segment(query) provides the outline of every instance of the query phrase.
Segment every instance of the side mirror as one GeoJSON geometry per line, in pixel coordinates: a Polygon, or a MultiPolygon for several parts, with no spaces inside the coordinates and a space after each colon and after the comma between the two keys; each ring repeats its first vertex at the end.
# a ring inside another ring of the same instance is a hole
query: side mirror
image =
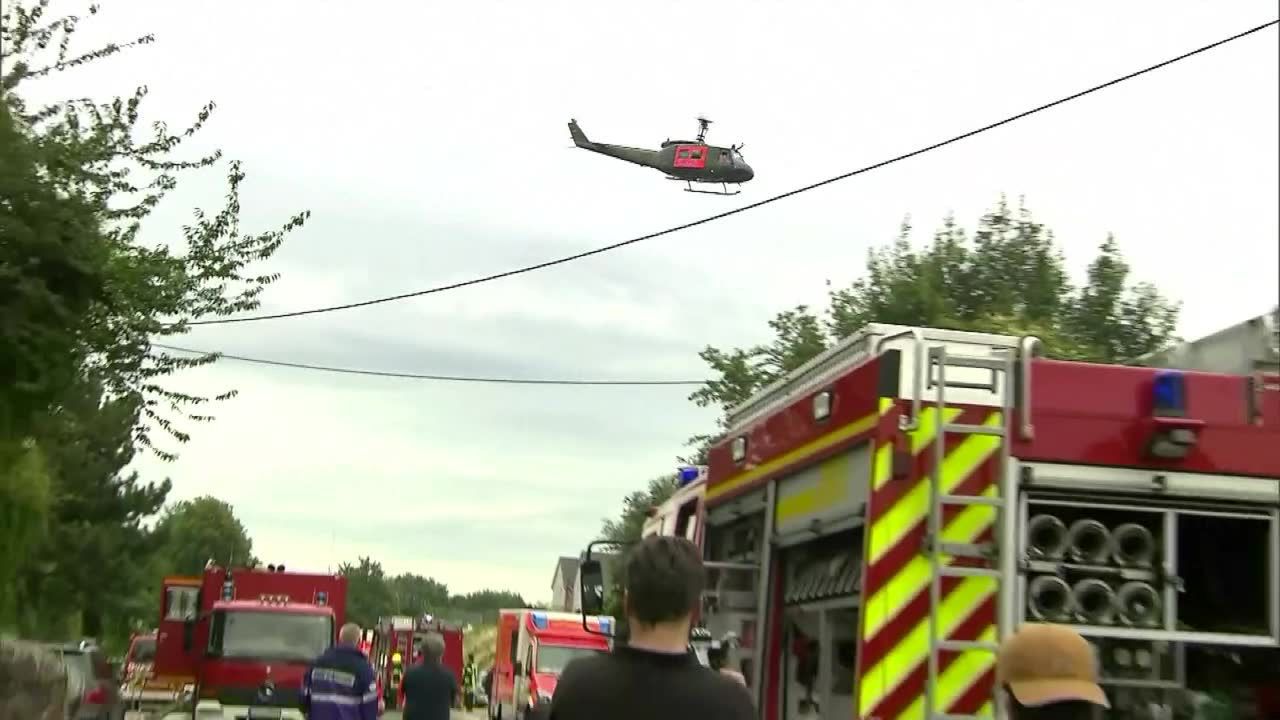
{"type": "Polygon", "coordinates": [[[513,668],[513,674],[516,676],[520,676],[524,674],[523,664],[519,661],[515,661],[513,668]]]}
{"type": "Polygon", "coordinates": [[[192,620],[185,620],[183,627],[183,648],[185,652],[191,652],[194,640],[194,632],[195,622],[192,620]]]}
{"type": "Polygon", "coordinates": [[[604,607],[604,585],[603,568],[600,561],[592,559],[582,560],[580,565],[581,605],[583,613],[589,615],[598,615],[603,613],[604,607]]]}

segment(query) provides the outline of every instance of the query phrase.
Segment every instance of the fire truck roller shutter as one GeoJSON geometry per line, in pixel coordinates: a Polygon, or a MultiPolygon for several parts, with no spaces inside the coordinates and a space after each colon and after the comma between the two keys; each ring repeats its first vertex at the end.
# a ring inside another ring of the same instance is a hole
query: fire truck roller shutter
{"type": "MultiPolygon", "coordinates": [[[[930,503],[929,455],[920,455],[937,440],[938,417],[922,412],[919,424],[909,435],[911,449],[917,459],[908,478],[892,478],[892,445],[877,446],[867,513],[868,524],[859,672],[858,716],[924,718],[923,695],[928,651],[930,562],[921,551],[930,503]]],[[[996,581],[986,577],[942,578],[942,601],[937,613],[939,631],[950,640],[996,641],[996,581]]],[[[937,469],[939,490],[942,494],[994,496],[998,490],[1000,437],[976,434],[948,436],[943,466],[937,469]]],[[[958,714],[991,714],[990,697],[994,657],[989,651],[942,652],[939,679],[935,692],[939,712],[958,714]]],[[[949,543],[976,543],[991,540],[997,511],[989,506],[972,505],[961,508],[946,508],[941,541],[949,543]]],[[[998,427],[1005,425],[1004,413],[982,407],[946,408],[944,421],[998,427]]],[[[944,556],[942,562],[956,566],[966,561],[944,556]]]]}
{"type": "Polygon", "coordinates": [[[775,521],[775,533],[783,536],[812,528],[817,523],[836,521],[854,516],[860,512],[869,492],[872,455],[869,441],[840,454],[800,470],[778,481],[775,521]]]}

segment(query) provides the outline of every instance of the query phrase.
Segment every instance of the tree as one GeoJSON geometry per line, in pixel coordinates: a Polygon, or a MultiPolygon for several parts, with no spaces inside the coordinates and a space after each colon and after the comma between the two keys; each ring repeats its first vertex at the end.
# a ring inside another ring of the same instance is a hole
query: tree
{"type": "MultiPolygon", "coordinates": [[[[111,396],[141,396],[141,421],[134,428],[134,441],[171,460],[174,454],[155,445],[151,431],[157,426],[181,444],[190,437],[174,418],[203,423],[212,419],[204,409],[211,399],[167,388],[161,381],[177,370],[212,363],[218,356],[172,356],[152,348],[152,337],[185,333],[191,321],[257,309],[261,293],[278,275],[253,273],[249,268],[272,257],[287,233],[303,225],[309,213],[295,214],[280,229],[251,235],[240,228],[240,188],[245,176],[238,163],[230,163],[225,205],[212,216],[196,210],[194,223],[182,228],[182,237],[160,247],[146,247],[138,241],[141,225],[163,197],[177,185],[180,172],[211,166],[221,159],[221,151],[192,159],[176,158],[174,151],[208,122],[215,104],[206,104],[187,128],[172,134],[163,122],[154,122],[150,140],[138,141],[146,87],[99,104],[82,98],[30,109],[19,92],[22,85],[154,41],[151,35],[74,54],[70,48],[80,17],[45,18],[50,0],[6,3],[0,18],[0,46],[4,46],[7,68],[0,77],[0,98],[15,126],[40,152],[33,155],[42,190],[96,215],[96,224],[82,220],[51,223],[40,213],[22,226],[42,231],[27,233],[22,250],[31,258],[52,258],[54,262],[18,265],[21,285],[27,287],[18,320],[6,316],[4,332],[23,339],[22,345],[0,344],[0,368],[49,367],[29,391],[37,408],[39,391],[71,373],[68,361],[81,374],[98,376],[111,396]],[[60,314],[84,319],[66,329],[54,321],[60,314]],[[106,257],[105,273],[93,262],[79,262],[87,253],[94,262],[106,257]],[[74,351],[57,355],[57,349],[68,347],[74,351]]],[[[221,400],[234,396],[230,390],[212,399],[221,400]]],[[[30,212],[44,211],[45,205],[36,204],[30,212]]]]}
{"type": "Polygon", "coordinates": [[[449,604],[450,596],[446,585],[428,577],[410,573],[406,573],[390,578],[388,585],[394,601],[394,615],[419,615],[432,611],[437,611],[449,604]]]}
{"type": "Polygon", "coordinates": [[[390,611],[395,607],[395,599],[382,564],[367,557],[360,557],[355,564],[344,563],[339,566],[338,573],[347,578],[347,616],[350,621],[358,623],[363,627],[372,627],[380,617],[392,614],[390,611]]]}
{"type": "Polygon", "coordinates": [[[212,496],[204,496],[189,500],[179,501],[166,509],[156,527],[159,557],[167,573],[190,575],[200,575],[210,559],[221,565],[254,566],[259,563],[252,551],[252,542],[246,529],[235,515],[233,507],[228,503],[212,496]]]}
{"type": "MultiPolygon", "coordinates": [[[[778,314],[770,323],[776,339],[769,345],[725,350],[708,346],[699,354],[717,376],[689,396],[699,406],[716,405],[726,411],[831,345],[873,322],[1039,336],[1049,356],[1107,362],[1128,361],[1174,343],[1179,306],[1163,297],[1151,283],[1130,283],[1129,270],[1113,237],[1102,244],[1082,287],[1073,287],[1051,230],[1034,220],[1024,203],[1012,209],[1002,197],[993,209],[981,217],[971,240],[951,216],[946,219],[928,246],[917,250],[911,243],[912,226],[908,217],[892,243],[869,251],[865,275],[843,288],[830,290],[824,323],[804,305],[778,314]]],[[[703,457],[709,439],[705,434],[689,440],[703,457]]]]}

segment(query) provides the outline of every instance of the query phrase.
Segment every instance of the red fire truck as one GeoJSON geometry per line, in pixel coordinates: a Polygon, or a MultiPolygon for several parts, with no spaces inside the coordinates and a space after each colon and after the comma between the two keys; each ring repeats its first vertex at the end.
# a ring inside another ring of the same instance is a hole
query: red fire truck
{"type": "Polygon", "coordinates": [[[201,577],[169,577],[164,579],[154,672],[159,678],[184,680],[192,686],[195,717],[244,718],[252,707],[255,715],[301,720],[301,679],[309,663],[335,642],[337,630],[345,620],[346,578],[335,575],[286,572],[284,567],[252,568],[224,568],[209,564],[201,577]]]}
{"type": "Polygon", "coordinates": [[[576,657],[609,651],[614,618],[602,616],[588,616],[585,623],[594,633],[584,628],[584,616],[576,613],[525,609],[505,609],[499,611],[492,684],[493,692],[488,704],[489,718],[499,720],[522,720],[530,707],[550,700],[560,673],[568,662],[576,657]]]}
{"type": "Polygon", "coordinates": [[[440,635],[444,641],[445,649],[442,664],[453,672],[460,688],[462,683],[464,634],[462,626],[447,622],[428,614],[416,618],[409,616],[396,616],[380,618],[373,632],[371,658],[375,671],[379,677],[386,706],[393,709],[403,705],[403,699],[400,691],[403,674],[409,667],[421,660],[420,646],[423,640],[430,634],[440,635]]]}
{"type": "Polygon", "coordinates": [[[1053,360],[1042,356],[1038,339],[873,324],[768,387],[730,413],[728,430],[711,450],[704,502],[692,511],[710,571],[700,619],[709,631],[743,638],[741,668],[767,720],[795,717],[804,708],[819,718],[912,719],[988,717],[1000,708],[994,685],[994,643],[1024,622],[1070,623],[1094,644],[1116,718],[1146,717],[1210,698],[1230,706],[1231,717],[1277,717],[1267,689],[1280,686],[1280,379],[1053,360]]]}

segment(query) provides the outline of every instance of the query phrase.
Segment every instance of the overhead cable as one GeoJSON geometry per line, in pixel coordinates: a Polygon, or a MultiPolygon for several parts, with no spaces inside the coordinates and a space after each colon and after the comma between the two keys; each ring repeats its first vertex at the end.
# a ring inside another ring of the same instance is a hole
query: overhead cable
{"type": "Polygon", "coordinates": [[[156,343],[152,343],[152,347],[170,351],[199,355],[213,355],[223,359],[256,364],[296,369],[343,374],[428,381],[522,385],[592,386],[687,386],[704,385],[707,380],[623,380],[551,379],[448,375],[385,371],[356,368],[339,367],[257,358],[156,343]]]}

